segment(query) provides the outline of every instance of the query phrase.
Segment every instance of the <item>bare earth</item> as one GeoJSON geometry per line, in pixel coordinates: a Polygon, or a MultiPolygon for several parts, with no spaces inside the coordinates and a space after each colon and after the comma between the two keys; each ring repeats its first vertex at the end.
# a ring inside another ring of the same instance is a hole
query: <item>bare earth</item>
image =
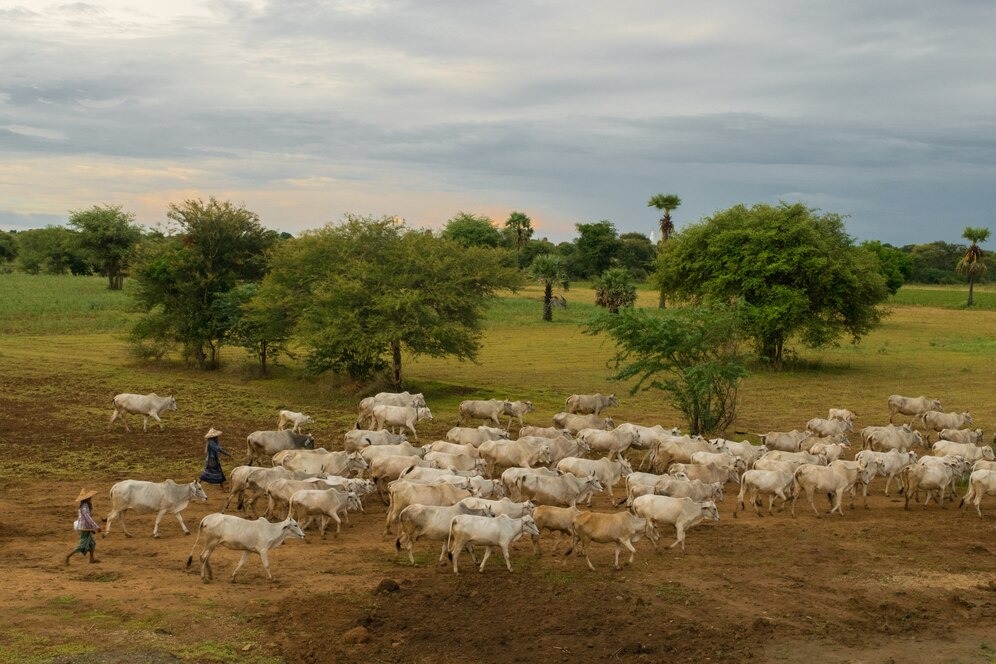
{"type": "MultiPolygon", "coordinates": [[[[173,517],[164,517],[159,541],[151,538],[153,515],[129,517],[133,538],[125,538],[117,523],[110,537],[98,540],[99,565],[88,564],[77,555],[67,569],[61,558],[75,544],[73,499],[82,483],[101,490],[94,502],[97,516],[107,515],[109,486],[122,477],[112,472],[86,476],[80,483],[58,483],[17,474],[15,459],[40,455],[65,464],[85,434],[89,450],[134,443],[136,465],[147,453],[190,458],[191,478],[199,471],[201,459],[189,453],[196,431],[86,433],[37,429],[4,418],[6,480],[0,487],[0,555],[6,571],[0,593],[0,661],[154,662],[178,661],[499,662],[631,660],[653,662],[996,662],[996,498],[984,502],[982,519],[953,505],[904,511],[900,496],[882,496],[884,480],[876,480],[870,509],[846,510],[846,517],[816,517],[801,499],[796,520],[786,512],[759,519],[750,511],[734,519],[735,488],[720,507],[722,520],[695,527],[687,536],[687,555],[674,549],[655,556],[648,542],[640,542],[635,564],[613,572],[611,546],[592,545],[593,573],[580,557],[556,555],[545,537],[543,557],[534,559],[529,542],[521,539],[513,549],[514,574],[508,574],[497,556],[480,575],[467,560],[460,576],[436,565],[437,543],[420,542],[420,566],[412,569],[381,534],[385,509],[374,495],[338,538],[293,540],[271,553],[272,583],[255,556],[232,585],[227,579],[239,554],[219,548],[213,558],[216,581],[202,584],[197,563],[184,567],[195,536],[185,537],[173,517]],[[398,582],[395,592],[375,591],[385,578],[398,582]],[[346,643],[349,629],[362,643],[346,643]]],[[[184,517],[194,534],[201,516],[220,509],[225,498],[217,487],[209,486],[209,502],[191,505],[184,517]]],[[[241,461],[241,445],[223,439],[241,461]]],[[[595,510],[612,509],[605,498],[597,499],[595,510]]]]}

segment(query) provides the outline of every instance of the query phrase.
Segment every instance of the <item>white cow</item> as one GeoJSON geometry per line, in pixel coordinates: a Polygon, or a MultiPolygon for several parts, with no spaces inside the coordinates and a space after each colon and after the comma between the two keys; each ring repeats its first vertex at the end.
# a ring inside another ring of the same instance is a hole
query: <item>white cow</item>
{"type": "Polygon", "coordinates": [[[392,525],[396,525],[400,514],[408,505],[416,504],[446,506],[454,504],[464,499],[472,496],[470,491],[447,484],[424,485],[402,480],[392,482],[389,488],[389,507],[386,515],[384,535],[388,534],[392,525]]]}
{"type": "Polygon", "coordinates": [[[460,403],[459,408],[459,419],[457,425],[462,425],[465,420],[472,419],[488,420],[494,423],[495,427],[501,427],[500,416],[505,414],[506,408],[511,408],[511,402],[504,400],[465,400],[460,403]]]}
{"type": "Polygon", "coordinates": [[[842,506],[843,494],[858,482],[867,483],[877,472],[877,465],[855,468],[839,465],[843,462],[838,461],[832,466],[823,466],[807,463],[796,469],[794,476],[792,509],[791,514],[795,518],[795,504],[803,489],[806,494],[816,516],[820,518],[820,514],[815,506],[814,497],[817,493],[832,495],[833,504],[830,513],[836,512],[843,517],[842,506]]]}
{"type": "Polygon", "coordinates": [[[393,445],[399,444],[408,441],[405,433],[395,434],[387,430],[380,431],[363,429],[354,429],[347,432],[344,437],[344,450],[351,452],[358,451],[368,446],[393,445]]]}
{"type": "Polygon", "coordinates": [[[176,399],[172,396],[160,397],[154,393],[146,395],[123,393],[115,396],[112,400],[114,409],[108,428],[109,431],[112,424],[119,416],[125,425],[126,431],[131,431],[126,418],[127,414],[137,414],[143,417],[143,431],[147,431],[147,422],[150,417],[159,423],[160,429],[165,429],[160,416],[167,411],[176,411],[176,399]]]}
{"type": "Polygon", "coordinates": [[[903,452],[909,451],[916,445],[924,447],[923,437],[919,431],[914,431],[908,423],[901,426],[887,425],[883,427],[866,427],[860,431],[863,443],[863,448],[886,452],[893,449],[903,452]]]}
{"type": "Polygon", "coordinates": [[[157,513],[153,531],[154,539],[159,537],[158,530],[161,519],[167,513],[175,515],[184,533],[189,536],[189,532],[180,514],[188,505],[191,500],[206,502],[208,498],[197,480],[186,484],[176,484],[173,480],[169,479],[162,483],[134,480],[126,480],[115,483],[110,490],[111,509],[104,521],[108,524],[102,535],[104,538],[110,533],[112,520],[120,517],[122,529],[127,537],[132,537],[125,525],[124,512],[132,510],[137,514],[157,513]]]}
{"type": "Polygon", "coordinates": [[[255,431],[247,436],[247,459],[244,465],[251,466],[256,460],[271,459],[277,453],[285,450],[300,449],[314,449],[314,436],[310,434],[299,434],[289,430],[270,431],[255,431]]]}
{"type": "Polygon", "coordinates": [[[430,409],[423,407],[393,406],[386,405],[378,405],[373,408],[373,416],[376,423],[376,429],[381,430],[387,427],[404,427],[411,431],[415,441],[419,441],[415,427],[418,422],[424,420],[432,421],[433,417],[430,409]]]}
{"type": "Polygon", "coordinates": [[[520,428],[519,433],[519,438],[530,436],[549,438],[556,438],[564,436],[571,437],[571,433],[564,429],[556,427],[540,427],[527,425],[520,428]]]}
{"type": "Polygon", "coordinates": [[[495,516],[505,515],[514,518],[520,518],[524,516],[532,516],[536,507],[531,501],[514,501],[506,497],[499,499],[489,499],[473,497],[466,500],[467,504],[475,508],[487,508],[491,510],[495,516]]]}
{"type": "Polygon", "coordinates": [[[633,544],[647,533],[649,525],[648,519],[637,516],[627,511],[610,513],[581,512],[574,518],[572,526],[573,535],[571,548],[566,551],[567,556],[579,542],[589,568],[594,572],[595,568],[589,558],[589,544],[593,542],[614,544],[615,550],[614,568],[621,569],[619,562],[620,547],[624,545],[631,553],[627,564],[632,564],[636,551],[633,544]]]}
{"type": "Polygon", "coordinates": [[[231,489],[230,494],[221,511],[224,514],[233,498],[237,498],[237,509],[241,510],[245,507],[248,514],[255,515],[255,504],[259,497],[266,494],[266,486],[272,481],[279,479],[306,479],[307,473],[290,471],[282,467],[275,467],[271,468],[248,466],[238,466],[230,473],[231,489]],[[248,492],[249,499],[245,500],[248,492]]]}
{"type": "Polygon", "coordinates": [[[939,440],[946,440],[954,442],[981,445],[983,444],[983,429],[970,430],[966,429],[955,429],[947,428],[940,431],[938,435],[939,440]]]}
{"type": "Polygon", "coordinates": [[[493,518],[469,515],[459,515],[452,518],[447,544],[449,555],[453,562],[454,573],[459,573],[458,562],[461,551],[466,547],[471,547],[475,544],[485,546],[485,552],[478,571],[482,572],[493,547],[499,546],[509,572],[513,571],[510,562],[509,546],[525,534],[538,535],[538,531],[532,517],[526,516],[517,519],[502,515],[493,518]]]}
{"type": "Polygon", "coordinates": [[[969,443],[960,443],[944,440],[938,440],[932,447],[934,454],[938,456],[951,456],[955,455],[962,456],[967,462],[972,463],[979,460],[994,460],[994,454],[993,449],[989,446],[979,446],[969,443]]]}
{"type": "Polygon", "coordinates": [[[478,447],[483,443],[489,440],[497,440],[508,439],[509,435],[507,430],[495,427],[483,426],[476,427],[454,427],[449,430],[446,435],[447,441],[460,444],[468,444],[478,447]]]}
{"type": "Polygon", "coordinates": [[[573,414],[591,414],[598,416],[602,410],[606,408],[620,405],[617,399],[613,393],[607,396],[599,394],[585,395],[576,394],[567,398],[566,403],[567,412],[573,414]]]}
{"type": "Polygon", "coordinates": [[[857,416],[855,413],[847,409],[830,408],[828,414],[828,419],[833,419],[844,420],[853,423],[857,416]]]}
{"type": "Polygon", "coordinates": [[[783,506],[791,495],[793,480],[793,472],[773,470],[755,470],[746,471],[741,478],[741,488],[738,498],[737,507],[734,512],[734,517],[738,517],[738,512],[745,509],[745,496],[749,493],[751,502],[758,517],[762,516],[757,505],[757,498],[759,494],[768,496],[769,501],[768,514],[772,515],[773,502],[775,497],[781,498],[783,506]]]}
{"type": "Polygon", "coordinates": [[[277,430],[283,430],[286,424],[291,424],[291,430],[296,433],[300,433],[300,427],[307,424],[312,424],[314,421],[312,417],[299,412],[284,410],[280,410],[279,413],[277,430]]]}
{"type": "Polygon", "coordinates": [[[554,477],[558,477],[564,475],[559,470],[540,467],[532,468],[514,467],[509,467],[501,474],[501,480],[505,487],[508,495],[514,500],[521,500],[518,491],[518,481],[519,477],[527,474],[536,474],[554,477]]]}
{"type": "Polygon", "coordinates": [[[483,443],[479,448],[481,456],[487,463],[488,476],[493,478],[495,465],[508,467],[515,466],[528,468],[538,464],[550,463],[550,451],[548,445],[534,446],[519,440],[515,441],[494,440],[483,443]]]}
{"type": "Polygon", "coordinates": [[[759,437],[763,446],[769,450],[773,450],[791,452],[799,451],[801,441],[810,435],[808,431],[794,430],[787,432],[781,432],[773,431],[760,435],[759,437]]]}
{"type": "Polygon", "coordinates": [[[583,415],[567,413],[558,413],[553,418],[553,423],[556,428],[568,430],[571,434],[576,435],[580,430],[588,428],[607,430],[611,430],[615,428],[614,421],[610,418],[602,418],[594,414],[588,415],[583,415]]]}
{"type": "Polygon", "coordinates": [[[859,461],[863,460],[866,464],[877,463],[879,476],[887,477],[885,495],[889,495],[889,488],[893,479],[899,476],[904,468],[916,462],[919,456],[914,452],[903,452],[893,449],[886,453],[867,450],[862,450],[855,455],[855,460],[859,461]]]}
{"type": "Polygon", "coordinates": [[[513,401],[515,402],[505,401],[504,415],[508,415],[507,427],[510,427],[512,419],[516,419],[521,430],[523,423],[522,419],[523,415],[533,412],[535,409],[531,401],[513,401]]]}
{"type": "Polygon", "coordinates": [[[974,419],[970,412],[959,413],[955,412],[946,413],[932,410],[923,413],[918,417],[918,421],[922,423],[924,430],[938,432],[945,429],[961,429],[973,423],[974,419]]]}
{"type": "Polygon", "coordinates": [[[425,408],[426,404],[423,394],[411,394],[406,391],[399,393],[389,393],[383,392],[371,397],[364,398],[359,404],[355,428],[359,429],[365,423],[368,428],[373,426],[374,422],[373,409],[378,405],[403,406],[417,408],[425,408]]]}
{"type": "Polygon", "coordinates": [[[853,431],[853,425],[849,420],[813,418],[808,421],[806,426],[807,430],[820,436],[831,436],[839,434],[845,434],[853,431]]]}
{"type": "Polygon", "coordinates": [[[620,457],[639,437],[639,433],[631,430],[618,431],[618,429],[608,430],[593,428],[585,428],[577,432],[576,436],[579,441],[585,444],[594,452],[607,454],[609,458],[620,457]]]}
{"type": "Polygon", "coordinates": [[[494,513],[488,505],[473,506],[468,502],[476,499],[467,498],[453,505],[447,506],[433,506],[418,504],[409,505],[399,514],[400,533],[396,540],[395,545],[397,550],[406,549],[412,566],[415,567],[414,545],[419,538],[442,542],[439,560],[440,565],[445,564],[446,545],[452,520],[459,515],[470,515],[488,517],[495,517],[494,513]]]}
{"type": "MultiPolygon", "coordinates": [[[[719,521],[720,517],[715,504],[711,501],[697,502],[689,498],[675,498],[667,496],[645,495],[634,499],[631,509],[634,514],[648,520],[651,528],[655,530],[658,524],[665,523],[674,525],[676,532],[676,540],[669,548],[680,544],[682,552],[685,553],[685,531],[706,519],[719,521]]],[[[651,539],[656,552],[658,537],[652,535],[651,539]]]]}
{"type": "Polygon", "coordinates": [[[314,515],[320,515],[320,533],[322,538],[326,537],[327,526],[330,519],[336,522],[336,536],[341,532],[341,523],[340,514],[346,515],[349,510],[360,511],[362,506],[358,495],[352,491],[343,492],[333,488],[327,489],[303,489],[295,491],[291,496],[289,502],[289,515],[298,519],[302,530],[306,529],[310,523],[314,515]],[[300,522],[302,517],[307,517],[306,521],[300,522]]]}
{"type": "Polygon", "coordinates": [[[251,552],[259,555],[268,579],[273,579],[269,569],[268,552],[271,548],[278,546],[288,537],[300,539],[304,539],[305,535],[294,519],[289,518],[277,523],[271,523],[262,517],[253,521],[230,515],[215,513],[206,516],[201,520],[198,533],[186,564],[188,569],[192,563],[193,553],[202,534],[206,537],[201,555],[201,578],[206,583],[214,577],[208,560],[214,549],[219,545],[243,552],[239,562],[233,571],[230,580],[234,581],[235,575],[247,561],[251,552]]]}
{"type": "Polygon", "coordinates": [[[425,455],[424,460],[435,462],[439,468],[448,468],[465,471],[472,470],[482,472],[487,468],[487,463],[483,457],[473,457],[469,455],[460,453],[456,454],[443,452],[431,451],[425,455]]]}
{"type": "Polygon", "coordinates": [[[910,502],[911,496],[915,497],[922,490],[927,492],[923,505],[927,505],[934,491],[939,491],[939,496],[937,502],[944,508],[944,494],[946,489],[953,484],[967,464],[962,457],[953,456],[939,458],[931,457],[923,457],[918,462],[903,469],[901,476],[906,488],[904,509],[910,510],[910,502]]]}
{"type": "Polygon", "coordinates": [[[654,442],[660,437],[666,435],[677,436],[681,435],[680,429],[676,427],[666,429],[661,425],[655,425],[650,427],[631,423],[622,423],[613,430],[621,432],[632,432],[637,435],[631,447],[639,449],[650,449],[654,442]]]}
{"type": "Polygon", "coordinates": [[[901,414],[913,416],[917,416],[929,410],[939,411],[943,408],[939,400],[922,396],[913,398],[896,395],[891,395],[888,399],[888,405],[890,412],[890,424],[894,423],[894,418],[896,414],[901,414]]]}
{"type": "Polygon", "coordinates": [[[980,507],[983,496],[988,495],[996,495],[996,470],[984,469],[979,469],[973,471],[969,479],[969,487],[959,506],[961,508],[973,500],[978,515],[981,519],[981,511],[980,507]]]}
{"type": "Polygon", "coordinates": [[[581,478],[571,475],[563,475],[554,477],[535,474],[524,474],[515,479],[515,491],[509,491],[510,495],[544,504],[563,506],[573,506],[589,497],[592,492],[602,492],[603,487],[596,477],[592,476],[581,478]]]}
{"type": "MultiPolygon", "coordinates": [[[[610,499],[615,500],[612,491],[613,486],[633,472],[631,465],[625,458],[621,457],[615,462],[608,457],[596,460],[592,460],[574,457],[568,457],[561,460],[556,466],[557,470],[582,478],[594,475],[607,491],[610,499]]],[[[590,506],[591,498],[589,494],[588,505],[590,506]]]]}

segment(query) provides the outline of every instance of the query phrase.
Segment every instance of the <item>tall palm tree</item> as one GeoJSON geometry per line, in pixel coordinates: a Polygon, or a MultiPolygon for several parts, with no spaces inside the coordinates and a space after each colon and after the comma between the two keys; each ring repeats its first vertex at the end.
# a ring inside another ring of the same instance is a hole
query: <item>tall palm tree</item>
{"type": "Polygon", "coordinates": [[[967,275],[969,280],[969,292],[967,306],[972,306],[974,298],[974,284],[977,278],[983,277],[987,271],[983,250],[977,244],[986,241],[990,235],[989,228],[973,227],[966,227],[962,233],[962,237],[972,242],[965,254],[958,262],[956,269],[959,273],[967,275]]]}
{"type": "MultiPolygon", "coordinates": [[[[662,249],[674,231],[674,225],[671,219],[670,212],[680,206],[681,200],[676,194],[657,194],[650,198],[648,202],[648,207],[654,207],[662,211],[662,216],[659,223],[660,234],[658,248],[658,252],[662,249]]],[[[659,308],[665,308],[665,293],[662,286],[659,301],[659,308]]]]}
{"type": "Polygon", "coordinates": [[[531,276],[544,286],[543,315],[543,321],[552,321],[552,293],[554,284],[558,284],[566,291],[569,287],[569,281],[565,264],[561,256],[550,254],[543,254],[535,258],[532,263],[530,269],[531,276]]]}
{"type": "Polygon", "coordinates": [[[523,212],[513,211],[509,217],[505,224],[505,228],[514,239],[516,249],[521,250],[529,240],[533,233],[530,217],[523,212]]]}

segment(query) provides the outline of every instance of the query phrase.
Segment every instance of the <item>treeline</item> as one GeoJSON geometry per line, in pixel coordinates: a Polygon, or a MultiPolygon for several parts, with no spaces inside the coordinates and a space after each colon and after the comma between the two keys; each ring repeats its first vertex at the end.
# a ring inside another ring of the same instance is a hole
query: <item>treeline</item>
{"type": "MultiPolygon", "coordinates": [[[[90,209],[72,212],[67,225],[17,231],[0,231],[0,272],[18,271],[30,274],[102,275],[112,280],[111,288],[120,287],[120,279],[126,274],[128,261],[142,242],[157,242],[165,236],[161,230],[146,230],[135,224],[133,215],[116,206],[96,206],[90,209]]],[[[609,220],[576,224],[577,235],[572,241],[556,243],[535,237],[530,218],[522,212],[514,212],[500,225],[488,217],[460,212],[446,223],[439,234],[464,246],[506,248],[514,252],[516,264],[523,269],[529,268],[538,255],[560,256],[568,280],[593,280],[612,268],[625,269],[636,282],[643,282],[654,273],[657,248],[646,234],[635,232],[620,233],[609,220]]],[[[892,291],[907,283],[938,284],[965,284],[969,278],[956,267],[970,245],[940,241],[898,247],[877,241],[867,241],[860,244],[878,255],[892,291]]],[[[990,271],[996,268],[996,254],[986,253],[982,258],[990,271]]],[[[277,239],[291,238],[289,233],[278,233],[277,239]]]]}

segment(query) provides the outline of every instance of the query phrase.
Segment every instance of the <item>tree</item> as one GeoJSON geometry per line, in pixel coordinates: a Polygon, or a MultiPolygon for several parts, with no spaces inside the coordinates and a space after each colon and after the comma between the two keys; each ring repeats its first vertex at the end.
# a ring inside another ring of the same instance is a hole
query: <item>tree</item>
{"type": "Polygon", "coordinates": [[[504,227],[501,231],[506,245],[512,247],[515,251],[517,265],[521,269],[529,263],[523,261],[523,250],[529,243],[532,237],[534,231],[531,225],[531,219],[524,212],[513,211],[505,223],[504,227]]]}
{"type": "Polygon", "coordinates": [[[902,285],[913,275],[913,262],[907,254],[888,244],[884,244],[879,241],[864,241],[860,246],[874,254],[878,258],[881,270],[886,280],[886,286],[891,294],[895,294],[902,285]]]}
{"type": "Polygon", "coordinates": [[[658,276],[661,286],[692,301],[721,304],[737,301],[742,305],[744,331],[753,339],[760,354],[777,367],[782,363],[784,345],[795,335],[810,348],[834,343],[847,332],[856,341],[880,322],[881,313],[878,306],[889,295],[875,255],[856,246],[845,232],[842,216],[830,213],[820,214],[800,203],[774,205],[759,204],[749,208],[740,204],[675,233],[658,258],[658,276]]]}
{"type": "Polygon", "coordinates": [[[166,215],[177,227],[177,233],[144,245],[135,267],[136,299],[146,313],[133,330],[133,339],[169,340],[183,345],[185,357],[193,357],[200,369],[213,369],[219,367],[219,350],[228,338],[235,318],[227,314],[221,298],[241,284],[260,280],[266,272],[268,251],[276,241],[277,234],[263,227],[255,213],[227,201],[221,202],[212,197],[207,203],[199,199],[186,200],[182,205],[171,204],[166,215]]]}
{"type": "Polygon", "coordinates": [[[287,301],[274,301],[264,297],[258,297],[259,283],[249,282],[235,287],[215,300],[215,315],[225,320],[226,342],[246,349],[259,363],[261,376],[267,375],[268,363],[283,354],[292,356],[287,347],[292,336],[295,318],[292,303],[287,301]]]}
{"type": "Polygon", "coordinates": [[[80,246],[91,262],[99,267],[100,272],[108,278],[108,290],[120,290],[123,285],[123,278],[136,246],[142,236],[142,229],[134,224],[134,214],[122,210],[121,206],[93,206],[86,210],[77,210],[70,213],[69,225],[78,231],[80,246]]]}
{"type": "MultiPolygon", "coordinates": [[[[654,207],[662,211],[662,216],[659,222],[659,230],[660,234],[658,242],[658,253],[661,252],[674,232],[675,228],[670,216],[670,212],[680,206],[681,202],[680,198],[674,194],[656,194],[649,199],[648,203],[648,207],[654,207]]],[[[664,285],[661,286],[659,301],[659,308],[665,308],[666,302],[664,285]]]]}
{"type": "Polygon", "coordinates": [[[552,321],[552,308],[553,286],[558,283],[564,291],[569,289],[569,280],[564,260],[555,254],[544,254],[535,258],[531,264],[530,273],[533,279],[537,280],[544,286],[543,321],[552,321]]]}
{"type": "Polygon", "coordinates": [[[485,216],[478,216],[464,212],[460,212],[448,221],[441,232],[441,237],[451,240],[468,247],[499,247],[502,243],[502,234],[491,219],[485,216]]]}
{"type": "Polygon", "coordinates": [[[390,367],[392,382],[399,390],[403,387],[402,351],[415,356],[423,355],[473,360],[478,352],[485,309],[501,289],[516,289],[522,283],[519,271],[509,264],[507,251],[463,245],[430,232],[411,229],[391,218],[347,216],[342,224],[330,225],[281,244],[277,249],[270,274],[264,280],[257,300],[295,302],[297,339],[309,350],[307,364],[314,372],[335,371],[363,381],[390,367]]]}
{"type": "Polygon", "coordinates": [[[747,372],[741,362],[738,347],[738,312],[732,308],[685,307],[663,311],[625,310],[617,315],[601,314],[589,320],[585,327],[587,334],[607,333],[615,342],[617,349],[612,365],[619,371],[612,377],[617,380],[638,379],[630,391],[654,389],[669,393],[671,404],[683,414],[693,435],[723,430],[735,420],[738,401],[738,389],[747,372]]]}
{"type": "Polygon", "coordinates": [[[636,287],[629,272],[622,268],[611,268],[603,273],[594,283],[596,294],[596,305],[607,308],[611,314],[618,314],[620,307],[632,307],[636,300],[636,287]]]}
{"type": "Polygon", "coordinates": [[[973,227],[966,227],[961,236],[972,243],[967,249],[964,255],[957,264],[958,273],[967,275],[969,283],[969,290],[967,306],[973,306],[974,300],[974,285],[976,280],[984,277],[987,271],[987,266],[984,259],[984,251],[977,245],[986,241],[990,235],[989,228],[973,227]]]}
{"type": "Polygon", "coordinates": [[[37,274],[43,272],[49,274],[64,274],[68,271],[75,275],[88,275],[93,273],[92,266],[80,246],[78,233],[60,226],[48,226],[44,228],[24,230],[16,234],[17,244],[17,256],[16,263],[19,269],[30,274],[37,274]]]}
{"type": "Polygon", "coordinates": [[[936,241],[929,243],[903,246],[901,250],[908,255],[912,263],[912,271],[909,281],[917,283],[946,284],[953,284],[960,283],[956,270],[956,266],[964,251],[964,245],[936,241]]]}
{"type": "Polygon", "coordinates": [[[643,281],[649,273],[653,271],[656,253],[656,248],[648,237],[642,233],[630,232],[619,236],[620,243],[616,258],[620,267],[626,268],[636,281],[643,281]]]}
{"type": "Polygon", "coordinates": [[[585,279],[598,276],[612,266],[620,245],[617,231],[613,223],[607,220],[591,223],[580,223],[576,224],[578,235],[574,243],[576,251],[568,263],[569,270],[572,276],[581,279],[585,279]]]}
{"type": "Polygon", "coordinates": [[[14,261],[17,254],[17,246],[16,233],[13,231],[0,231],[0,262],[7,263],[14,261]]]}

